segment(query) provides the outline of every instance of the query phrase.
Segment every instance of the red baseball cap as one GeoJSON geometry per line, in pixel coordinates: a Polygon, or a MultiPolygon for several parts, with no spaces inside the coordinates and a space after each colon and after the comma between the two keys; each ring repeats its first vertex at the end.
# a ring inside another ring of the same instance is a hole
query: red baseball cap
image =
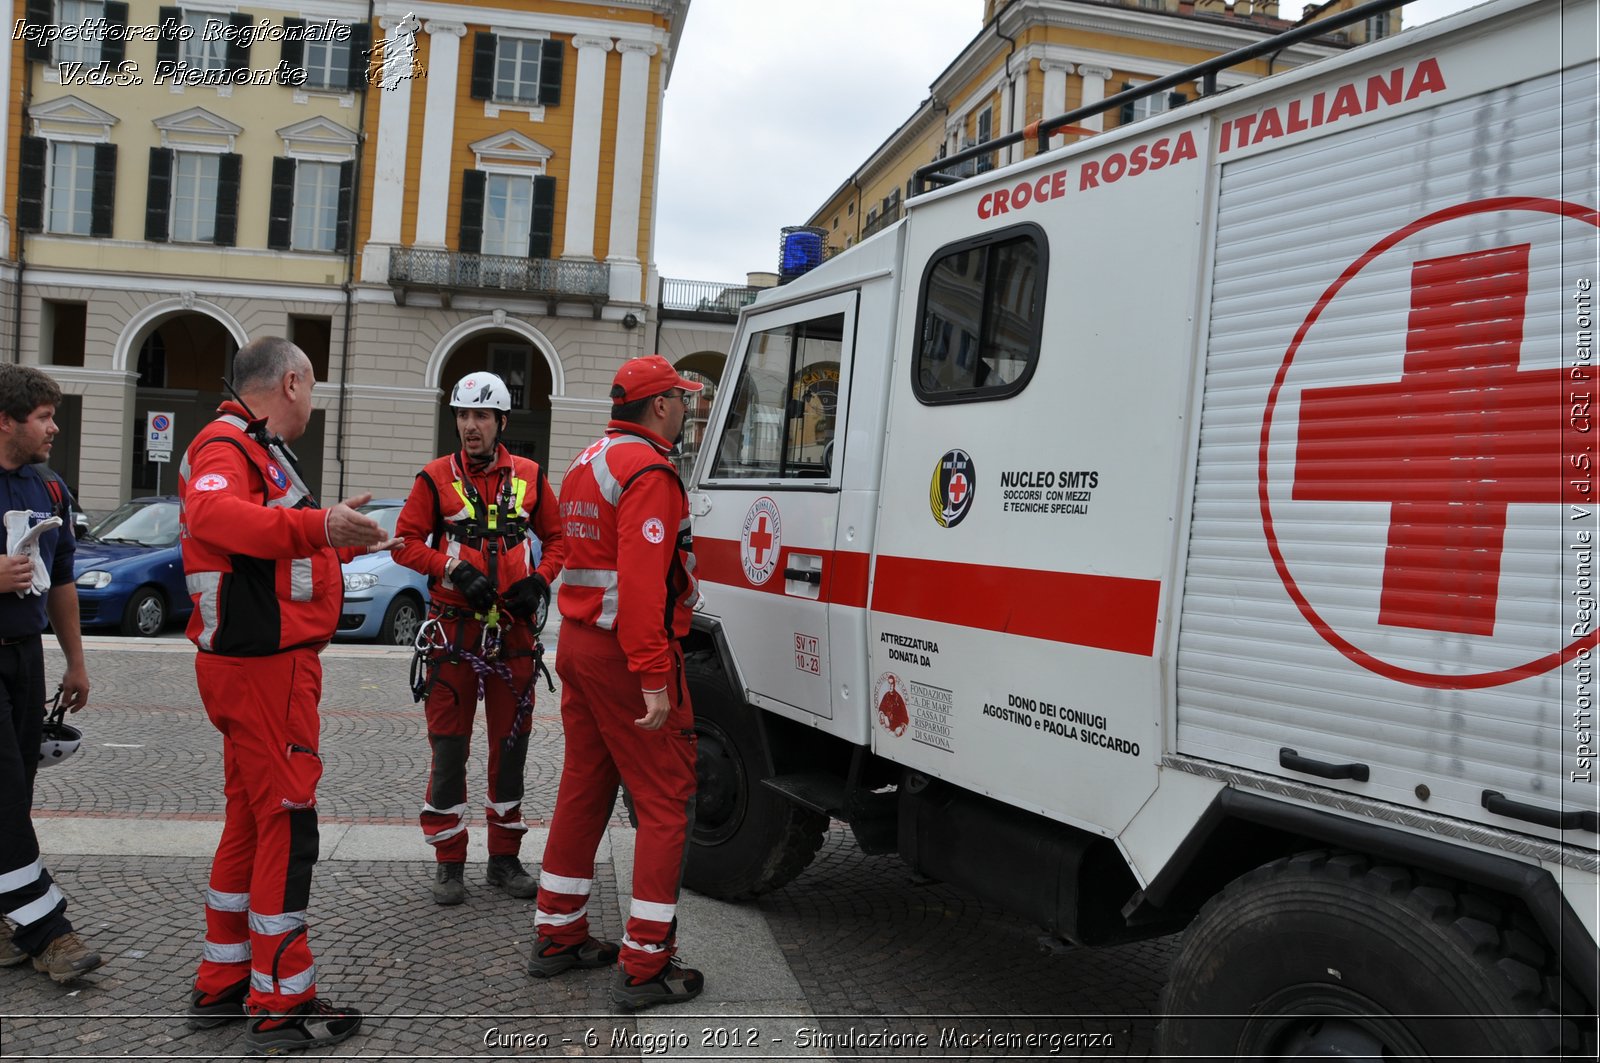
{"type": "Polygon", "coordinates": [[[610,393],[613,403],[620,404],[662,394],[675,388],[680,388],[687,392],[699,392],[703,385],[680,376],[669,362],[661,355],[651,355],[624,362],[615,375],[610,393]]]}

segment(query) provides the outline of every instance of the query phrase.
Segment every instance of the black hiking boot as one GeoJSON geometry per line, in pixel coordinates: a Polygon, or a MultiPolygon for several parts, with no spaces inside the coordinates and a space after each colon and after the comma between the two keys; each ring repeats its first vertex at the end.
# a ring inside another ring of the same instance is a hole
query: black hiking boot
{"type": "Polygon", "coordinates": [[[360,1029],[362,1018],[360,1012],[351,1008],[338,1008],[318,997],[297,1006],[286,1014],[259,1013],[252,1015],[245,1037],[246,1053],[252,1055],[273,1055],[312,1048],[331,1046],[347,1039],[360,1029]]]}
{"type": "Polygon", "coordinates": [[[515,855],[489,856],[486,877],[488,885],[500,887],[513,898],[525,899],[535,897],[538,891],[538,880],[528,873],[515,855]]]}
{"type": "Polygon", "coordinates": [[[704,988],[704,979],[700,971],[680,965],[674,957],[658,974],[647,980],[638,981],[628,976],[626,971],[619,971],[618,980],[611,993],[612,1003],[619,1008],[629,1011],[636,1011],[657,1006],[684,1003],[698,996],[704,988]]]}
{"type": "Polygon", "coordinates": [[[591,937],[580,943],[569,945],[560,945],[546,937],[536,939],[526,972],[535,977],[551,977],[572,969],[591,969],[608,967],[616,963],[620,950],[618,944],[591,937]]]}
{"type": "Polygon", "coordinates": [[[460,905],[464,900],[466,893],[464,885],[464,862],[437,863],[434,882],[429,885],[435,903],[442,906],[460,905]]]}

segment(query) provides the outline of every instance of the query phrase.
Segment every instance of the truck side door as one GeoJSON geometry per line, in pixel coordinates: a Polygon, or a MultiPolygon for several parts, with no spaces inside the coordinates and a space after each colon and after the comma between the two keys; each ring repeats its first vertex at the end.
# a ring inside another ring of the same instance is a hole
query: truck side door
{"type": "Polygon", "coordinates": [[[843,443],[856,324],[858,294],[852,291],[776,308],[750,317],[722,387],[733,395],[708,433],[709,444],[696,466],[693,495],[697,572],[722,620],[752,702],[805,717],[832,719],[828,607],[839,588],[834,577],[843,443]]]}

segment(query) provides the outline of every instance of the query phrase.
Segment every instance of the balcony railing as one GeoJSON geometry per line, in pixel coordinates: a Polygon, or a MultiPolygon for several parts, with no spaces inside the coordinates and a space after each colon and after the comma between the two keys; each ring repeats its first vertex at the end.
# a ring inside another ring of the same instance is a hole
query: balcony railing
{"type": "Polygon", "coordinates": [[[898,221],[902,215],[902,208],[900,204],[896,205],[880,213],[863,227],[860,238],[864,240],[898,221]]]}
{"type": "Polygon", "coordinates": [[[438,291],[446,308],[453,292],[499,292],[547,300],[552,314],[556,303],[567,301],[590,302],[597,318],[610,293],[609,266],[603,263],[515,257],[415,248],[394,248],[390,251],[388,279],[399,305],[405,305],[408,290],[438,291]]]}
{"type": "Polygon", "coordinates": [[[661,310],[665,313],[708,315],[730,318],[736,316],[741,308],[750,304],[763,289],[745,285],[662,278],[661,310]]]}

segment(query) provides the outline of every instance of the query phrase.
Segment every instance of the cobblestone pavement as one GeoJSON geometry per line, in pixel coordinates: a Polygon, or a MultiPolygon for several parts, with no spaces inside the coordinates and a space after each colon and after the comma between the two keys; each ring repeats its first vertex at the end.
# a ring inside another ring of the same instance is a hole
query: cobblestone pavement
{"type": "MultiPolygon", "coordinates": [[[[814,864],[797,881],[751,904],[734,906],[686,893],[680,908],[682,956],[707,973],[707,992],[692,1005],[631,1016],[616,1013],[607,1001],[611,972],[578,972],[544,982],[524,975],[534,906],[499,895],[482,883],[481,848],[468,868],[469,901],[453,910],[434,907],[425,891],[432,861],[414,825],[428,759],[421,712],[409,698],[406,652],[338,644],[325,653],[322,810],[323,852],[311,893],[311,929],[322,994],[369,1015],[364,1032],[327,1054],[382,1059],[606,1056],[614,1058],[1149,1058],[1155,1008],[1175,939],[1082,951],[1051,942],[1040,930],[952,887],[915,878],[899,860],[856,852],[846,828],[835,827],[814,864]]],[[[90,639],[91,705],[79,718],[87,734],[84,753],[39,777],[36,816],[48,865],[70,897],[69,916],[109,963],[81,983],[58,987],[26,966],[0,970],[0,1056],[7,1058],[226,1058],[239,1052],[241,1026],[190,1033],[180,1019],[203,934],[202,897],[222,810],[219,743],[198,701],[186,643],[90,639]]],[[[541,688],[530,751],[525,816],[533,827],[523,858],[536,862],[553,802],[562,749],[556,697],[541,688]]],[[[593,906],[602,934],[620,935],[631,867],[631,834],[619,814],[599,857],[593,906]]],[[[481,728],[469,778],[483,778],[481,728]]]]}

